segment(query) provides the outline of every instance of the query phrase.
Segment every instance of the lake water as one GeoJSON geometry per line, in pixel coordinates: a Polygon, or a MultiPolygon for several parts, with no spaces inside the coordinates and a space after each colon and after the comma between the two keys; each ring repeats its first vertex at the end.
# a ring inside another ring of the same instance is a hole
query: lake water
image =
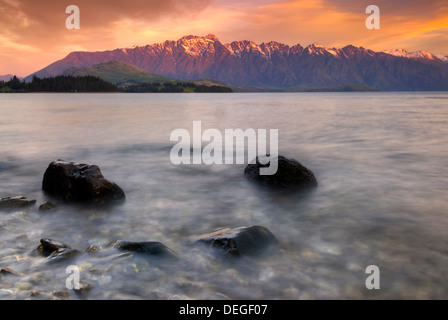
{"type": "Polygon", "coordinates": [[[33,207],[0,213],[0,268],[12,268],[22,276],[0,274],[0,299],[34,299],[60,297],[69,299],[307,299],[448,299],[448,280],[446,268],[448,264],[448,93],[428,92],[424,93],[248,93],[218,94],[0,94],[0,197],[23,195],[38,201],[33,207]],[[314,172],[320,186],[311,192],[297,194],[273,193],[256,187],[244,177],[244,165],[173,165],[170,160],[170,134],[174,129],[183,128],[191,132],[194,120],[202,121],[202,129],[279,129],[279,154],[297,160],[314,172]],[[116,182],[125,191],[127,198],[124,204],[107,210],[60,205],[55,212],[39,212],[38,206],[49,199],[41,190],[42,177],[49,163],[58,159],[99,165],[106,178],[116,182]],[[280,241],[280,248],[276,254],[223,261],[191,245],[189,237],[227,226],[237,226],[260,225],[269,229],[280,241]],[[126,255],[109,257],[82,254],[69,261],[51,264],[34,254],[41,238],[54,238],[82,251],[90,245],[102,246],[116,239],[136,241],[160,241],[180,255],[178,261],[160,262],[126,255]],[[81,280],[93,286],[85,298],[66,288],[67,265],[79,266],[81,280]],[[366,290],[366,267],[374,264],[380,269],[380,290],[366,290]]]}

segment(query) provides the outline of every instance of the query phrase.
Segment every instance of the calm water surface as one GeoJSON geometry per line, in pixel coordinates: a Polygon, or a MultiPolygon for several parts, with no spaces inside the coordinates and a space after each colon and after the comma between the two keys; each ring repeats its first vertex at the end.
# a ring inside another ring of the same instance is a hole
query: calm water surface
{"type": "Polygon", "coordinates": [[[91,299],[443,299],[448,298],[448,278],[445,273],[448,262],[448,170],[448,93],[237,93],[223,94],[0,94],[0,197],[23,195],[37,200],[36,207],[0,213],[0,268],[9,267],[23,276],[0,274],[0,299],[82,298],[67,288],[65,268],[71,263],[80,267],[82,280],[93,286],[87,297],[91,299]],[[201,120],[203,129],[279,129],[279,153],[296,159],[313,171],[319,182],[317,190],[303,194],[278,194],[257,188],[243,177],[244,165],[172,165],[169,157],[172,146],[170,135],[174,129],[183,128],[191,131],[194,120],[201,120]],[[58,159],[99,165],[105,177],[116,182],[126,191],[127,199],[123,205],[107,210],[89,209],[60,205],[55,212],[38,212],[38,205],[48,200],[41,190],[42,176],[49,163],[58,159]],[[280,250],[276,254],[224,262],[190,245],[189,237],[209,232],[222,226],[263,225],[280,240],[280,250]],[[154,261],[131,256],[95,257],[83,254],[70,261],[51,264],[33,253],[43,237],[56,239],[82,251],[90,245],[102,246],[113,240],[160,241],[178,253],[180,259],[175,262],[154,261]],[[380,290],[366,290],[366,268],[376,264],[381,270],[380,290]]]}

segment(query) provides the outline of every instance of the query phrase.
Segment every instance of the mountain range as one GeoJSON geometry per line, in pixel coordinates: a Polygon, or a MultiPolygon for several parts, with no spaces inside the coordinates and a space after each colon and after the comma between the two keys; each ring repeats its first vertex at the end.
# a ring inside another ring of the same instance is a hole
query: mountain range
{"type": "Polygon", "coordinates": [[[273,41],[259,45],[251,41],[235,41],[224,45],[214,34],[203,37],[189,35],[177,40],[149,45],[98,52],[74,52],[24,79],[29,80],[35,75],[42,78],[72,72],[81,68],[90,68],[97,65],[114,61],[124,62],[151,74],[167,78],[188,81],[207,78],[237,86],[278,89],[289,89],[333,87],[353,84],[386,91],[413,90],[448,90],[448,57],[443,55],[437,56],[425,51],[410,54],[404,50],[392,50],[384,52],[378,52],[360,47],[349,45],[342,48],[330,48],[317,44],[312,44],[303,48],[300,44],[291,46],[273,41]]]}

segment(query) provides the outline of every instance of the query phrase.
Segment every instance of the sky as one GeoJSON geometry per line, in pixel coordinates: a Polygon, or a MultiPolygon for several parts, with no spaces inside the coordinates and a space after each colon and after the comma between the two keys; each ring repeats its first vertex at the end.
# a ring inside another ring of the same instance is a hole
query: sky
{"type": "Polygon", "coordinates": [[[426,50],[435,54],[448,52],[448,0],[442,0],[162,0],[0,0],[0,75],[13,74],[23,77],[41,69],[75,51],[100,51],[139,46],[173,40],[189,35],[205,36],[214,33],[223,44],[239,40],[251,40],[258,44],[275,41],[290,45],[300,44],[304,46],[315,43],[330,47],[340,48],[350,44],[378,51],[390,49],[404,49],[408,51],[426,50]],[[367,17],[366,8],[373,4],[380,8],[380,29],[368,30],[365,24],[367,17]],[[80,29],[66,29],[66,19],[71,15],[66,13],[68,5],[76,5],[80,11],[80,29]]]}

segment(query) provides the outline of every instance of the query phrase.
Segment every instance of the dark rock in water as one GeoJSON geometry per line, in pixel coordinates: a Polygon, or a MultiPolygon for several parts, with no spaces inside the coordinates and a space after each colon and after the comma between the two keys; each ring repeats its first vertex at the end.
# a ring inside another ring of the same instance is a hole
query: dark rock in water
{"type": "Polygon", "coordinates": [[[11,197],[1,198],[0,201],[0,209],[13,209],[25,207],[30,206],[35,204],[36,200],[30,200],[28,199],[24,196],[14,196],[16,197],[11,197]]]}
{"type": "Polygon", "coordinates": [[[44,238],[40,240],[40,244],[37,249],[39,249],[37,250],[43,254],[41,255],[47,256],[56,251],[60,249],[62,249],[71,248],[67,245],[59,241],[47,238],[44,238]]]}
{"type": "Polygon", "coordinates": [[[260,168],[265,168],[270,166],[270,163],[264,164],[260,163],[258,156],[252,163],[247,165],[244,172],[247,177],[266,185],[274,187],[287,188],[302,188],[317,187],[318,183],[312,171],[305,167],[297,161],[293,159],[288,159],[280,155],[270,160],[276,160],[278,165],[277,172],[272,175],[260,175],[260,168]]]}
{"type": "Polygon", "coordinates": [[[140,253],[165,258],[173,258],[177,257],[176,253],[162,243],[158,242],[135,242],[119,240],[111,242],[111,246],[119,250],[140,253]]]}
{"type": "Polygon", "coordinates": [[[98,166],[69,162],[62,160],[51,162],[44,174],[42,185],[42,189],[51,195],[58,197],[69,203],[88,203],[100,205],[113,203],[125,199],[125,193],[118,185],[104,178],[98,166]]]}
{"type": "Polygon", "coordinates": [[[80,253],[78,250],[70,248],[69,246],[63,243],[56,240],[45,238],[40,240],[40,244],[37,249],[42,255],[47,257],[47,262],[58,262],[58,261],[73,257],[80,253]]]}
{"type": "Polygon", "coordinates": [[[46,202],[42,204],[39,207],[39,211],[50,211],[55,209],[56,207],[56,205],[50,202],[46,202]]]}
{"type": "Polygon", "coordinates": [[[264,252],[269,248],[278,243],[278,241],[274,235],[266,228],[261,226],[243,226],[245,227],[227,228],[222,228],[210,233],[193,237],[192,240],[196,243],[202,243],[210,247],[221,250],[226,256],[240,256],[238,255],[255,256],[264,252]]]}

